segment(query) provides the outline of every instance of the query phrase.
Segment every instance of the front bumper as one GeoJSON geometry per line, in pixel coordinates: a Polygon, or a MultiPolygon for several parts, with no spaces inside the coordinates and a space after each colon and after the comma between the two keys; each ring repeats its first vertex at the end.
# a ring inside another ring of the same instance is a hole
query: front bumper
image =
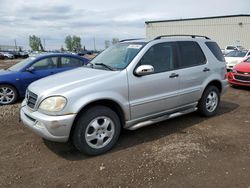
{"type": "Polygon", "coordinates": [[[250,86],[250,82],[248,81],[244,81],[235,79],[234,76],[235,74],[231,72],[229,72],[228,75],[228,81],[231,85],[246,86],[250,86]]]}
{"type": "Polygon", "coordinates": [[[51,116],[43,114],[37,111],[31,111],[27,105],[23,101],[22,106],[20,112],[20,116],[21,120],[24,124],[27,127],[37,134],[44,138],[48,140],[59,142],[67,142],[69,138],[71,128],[73,124],[76,114],[65,115],[59,116],[51,116]]]}

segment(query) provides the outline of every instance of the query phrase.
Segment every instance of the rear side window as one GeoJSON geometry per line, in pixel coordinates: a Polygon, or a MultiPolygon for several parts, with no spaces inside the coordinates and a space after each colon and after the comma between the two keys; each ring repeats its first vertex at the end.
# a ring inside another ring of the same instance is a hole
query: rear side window
{"type": "Polygon", "coordinates": [[[62,68],[69,67],[79,67],[83,65],[83,63],[80,59],[69,57],[61,57],[61,66],[62,68]]]}
{"type": "Polygon", "coordinates": [[[206,59],[204,54],[201,49],[198,43],[193,41],[180,41],[178,42],[177,42],[179,49],[181,61],[180,62],[180,68],[184,68],[189,67],[201,65],[206,63],[206,59]]]}
{"type": "Polygon", "coordinates": [[[217,59],[218,60],[224,62],[225,62],[225,59],[219,47],[216,42],[205,42],[205,43],[210,50],[217,59]]]}

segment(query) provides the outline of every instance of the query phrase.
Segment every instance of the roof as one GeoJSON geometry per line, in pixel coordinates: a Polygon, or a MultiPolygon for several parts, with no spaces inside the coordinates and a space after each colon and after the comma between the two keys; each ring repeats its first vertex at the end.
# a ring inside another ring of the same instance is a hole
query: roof
{"type": "Polygon", "coordinates": [[[162,20],[148,21],[144,22],[147,24],[152,23],[167,22],[185,21],[199,20],[208,19],[212,19],[225,18],[240,17],[250,17],[250,14],[239,14],[237,15],[232,15],[218,16],[208,17],[192,18],[182,19],[178,19],[162,20]]]}

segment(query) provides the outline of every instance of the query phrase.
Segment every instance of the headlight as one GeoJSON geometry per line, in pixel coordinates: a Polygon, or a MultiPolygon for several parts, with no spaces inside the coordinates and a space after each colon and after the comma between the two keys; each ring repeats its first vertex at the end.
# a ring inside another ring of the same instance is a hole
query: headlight
{"type": "Polygon", "coordinates": [[[55,97],[50,97],[45,99],[40,103],[39,108],[40,109],[44,111],[51,112],[57,112],[62,110],[65,106],[67,102],[66,98],[59,96],[53,96],[55,97]]]}
{"type": "Polygon", "coordinates": [[[237,72],[233,67],[232,71],[233,73],[237,73],[237,72]]]}

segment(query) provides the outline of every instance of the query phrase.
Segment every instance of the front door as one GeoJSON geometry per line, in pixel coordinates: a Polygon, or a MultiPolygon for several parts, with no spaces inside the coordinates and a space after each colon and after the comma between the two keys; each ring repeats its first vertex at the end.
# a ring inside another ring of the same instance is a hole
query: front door
{"type": "Polygon", "coordinates": [[[21,73],[21,78],[23,86],[24,90],[25,89],[29,86],[28,85],[37,80],[47,76],[52,75],[58,72],[57,63],[58,58],[56,57],[50,57],[39,60],[30,66],[34,68],[32,69],[34,70],[28,71],[27,70],[21,73]]]}
{"type": "Polygon", "coordinates": [[[151,115],[156,115],[173,108],[177,107],[179,98],[178,94],[179,86],[179,81],[178,72],[176,69],[176,50],[175,43],[169,42],[160,43],[153,46],[146,52],[139,62],[137,66],[144,65],[152,65],[154,68],[154,73],[150,75],[142,76],[138,77],[132,73],[128,76],[129,80],[129,96],[131,111],[131,117],[133,120],[151,115]]]}

